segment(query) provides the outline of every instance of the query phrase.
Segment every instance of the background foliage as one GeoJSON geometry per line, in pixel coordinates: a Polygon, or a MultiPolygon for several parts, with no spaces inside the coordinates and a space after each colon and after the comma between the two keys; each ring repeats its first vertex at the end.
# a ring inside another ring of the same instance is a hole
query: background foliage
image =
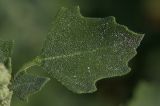
{"type": "MultiPolygon", "coordinates": [[[[24,63],[30,60],[36,56],[40,53],[43,41],[51,27],[51,23],[61,6],[62,7],[69,6],[77,4],[81,7],[81,13],[85,16],[94,17],[98,17],[115,16],[118,23],[126,25],[135,32],[144,33],[146,34],[144,39],[141,45],[138,49],[138,55],[129,63],[132,68],[132,72],[124,77],[119,78],[115,78],[102,80],[97,83],[98,91],[92,94],[77,95],[69,91],[54,79],[39,93],[30,98],[30,102],[28,103],[20,101],[14,97],[12,101],[12,106],[75,106],[81,106],[83,102],[83,106],[122,106],[127,104],[131,106],[143,106],[141,105],[147,100],[143,98],[147,96],[141,96],[147,92],[151,92],[147,94],[150,98],[146,99],[151,102],[157,101],[151,106],[159,106],[160,104],[157,102],[160,97],[157,94],[159,86],[160,77],[160,29],[160,0],[0,0],[0,39],[14,39],[16,43],[13,56],[13,68],[14,74],[18,68],[24,63]],[[148,86],[152,86],[151,88],[148,86]]],[[[32,70],[39,70],[37,67],[32,70]]],[[[37,74],[43,74],[43,72],[39,73],[37,74]]]]}

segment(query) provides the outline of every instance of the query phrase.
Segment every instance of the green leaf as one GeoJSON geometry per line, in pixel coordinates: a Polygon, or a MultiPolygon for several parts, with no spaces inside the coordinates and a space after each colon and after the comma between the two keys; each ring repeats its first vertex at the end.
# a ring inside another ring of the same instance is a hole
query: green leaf
{"type": "Polygon", "coordinates": [[[11,89],[13,90],[13,94],[20,98],[20,99],[24,100],[28,100],[28,97],[31,95],[36,93],[41,90],[44,85],[49,81],[49,78],[45,77],[36,76],[29,74],[24,71],[17,73],[13,81],[12,82],[11,89]]]}
{"type": "Polygon", "coordinates": [[[140,83],[139,84],[135,90],[135,92],[133,98],[128,104],[128,106],[160,106],[160,86],[158,82],[157,84],[155,83],[142,82],[140,83]]]}
{"type": "Polygon", "coordinates": [[[93,18],[83,17],[80,13],[79,7],[74,7],[72,8],[62,8],[58,14],[55,22],[54,22],[52,31],[48,35],[46,40],[43,46],[43,49],[40,57],[39,58],[41,65],[45,70],[69,89],[77,93],[88,93],[96,91],[95,83],[100,79],[107,78],[124,75],[131,71],[128,65],[128,61],[133,58],[136,54],[136,49],[139,45],[143,37],[143,34],[138,34],[129,30],[126,26],[121,25],[116,22],[114,17],[100,18],[93,18]]]}
{"type": "Polygon", "coordinates": [[[11,70],[11,57],[14,43],[13,45],[13,41],[6,41],[0,40],[0,63],[6,64],[8,66],[6,66],[9,70],[10,72],[11,70]]]}

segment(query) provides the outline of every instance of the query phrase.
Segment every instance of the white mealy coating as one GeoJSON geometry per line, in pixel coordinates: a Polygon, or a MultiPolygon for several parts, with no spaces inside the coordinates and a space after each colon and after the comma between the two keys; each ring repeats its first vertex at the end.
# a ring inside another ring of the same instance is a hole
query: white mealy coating
{"type": "Polygon", "coordinates": [[[0,63],[0,85],[8,85],[10,82],[11,76],[8,71],[3,64],[0,63]]]}
{"type": "Polygon", "coordinates": [[[0,63],[0,106],[10,106],[10,104],[12,93],[9,89],[8,86],[10,83],[11,76],[8,71],[3,64],[0,63]]]}
{"type": "Polygon", "coordinates": [[[10,92],[7,86],[0,86],[0,100],[4,100],[8,95],[9,91],[10,92]]]}

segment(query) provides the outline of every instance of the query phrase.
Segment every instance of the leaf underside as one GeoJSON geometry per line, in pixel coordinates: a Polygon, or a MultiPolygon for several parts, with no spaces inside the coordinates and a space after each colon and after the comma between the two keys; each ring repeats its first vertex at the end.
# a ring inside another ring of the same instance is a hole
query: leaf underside
{"type": "Polygon", "coordinates": [[[50,79],[46,77],[42,77],[29,74],[23,71],[24,72],[19,72],[14,79],[12,83],[11,89],[13,90],[14,94],[15,95],[20,98],[20,99],[25,100],[27,101],[29,96],[36,93],[41,90],[41,89],[49,80],[50,79]]]}
{"type": "Polygon", "coordinates": [[[72,91],[78,93],[88,93],[96,91],[95,83],[100,79],[107,78],[124,75],[131,71],[128,66],[128,62],[136,55],[136,50],[140,43],[144,35],[133,32],[126,27],[117,23],[116,22],[114,17],[100,18],[93,18],[83,17],[80,13],[79,7],[74,7],[72,8],[62,8],[58,14],[51,31],[48,35],[43,47],[41,55],[39,59],[41,60],[41,66],[50,74],[59,81],[65,86],[72,91]]]}

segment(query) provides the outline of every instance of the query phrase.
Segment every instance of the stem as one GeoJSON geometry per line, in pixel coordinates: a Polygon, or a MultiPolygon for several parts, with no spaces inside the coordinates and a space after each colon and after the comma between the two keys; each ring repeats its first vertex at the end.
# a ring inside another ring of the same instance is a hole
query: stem
{"type": "Polygon", "coordinates": [[[8,66],[8,70],[11,74],[12,72],[12,62],[11,57],[9,57],[8,66]]]}
{"type": "Polygon", "coordinates": [[[22,67],[18,72],[17,74],[20,72],[26,71],[24,72],[28,71],[28,69],[34,66],[40,66],[41,61],[40,57],[36,57],[36,58],[31,61],[30,61],[22,66],[22,67]]]}

